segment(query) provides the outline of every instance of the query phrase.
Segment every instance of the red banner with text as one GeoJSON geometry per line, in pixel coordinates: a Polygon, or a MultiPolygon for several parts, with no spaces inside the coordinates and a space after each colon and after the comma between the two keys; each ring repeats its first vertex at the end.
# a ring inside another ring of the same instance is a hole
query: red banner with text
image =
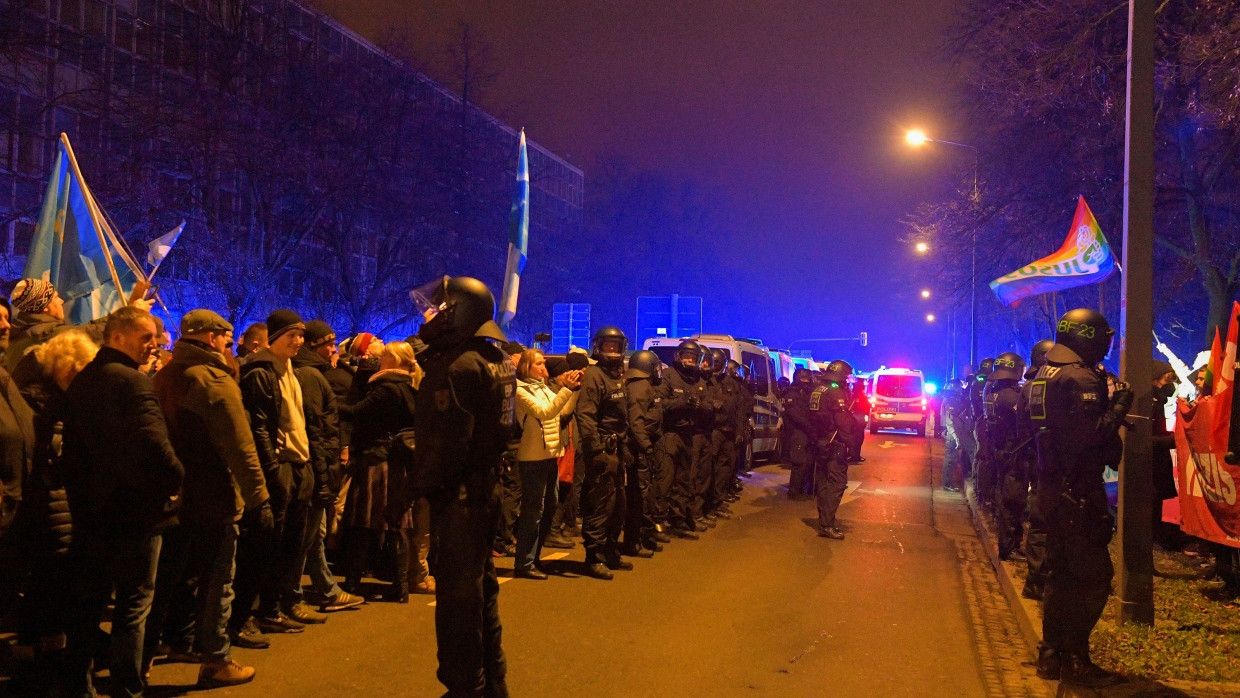
{"type": "Polygon", "coordinates": [[[1230,394],[1225,409],[1221,411],[1222,401],[1206,396],[1191,405],[1180,400],[1175,430],[1180,524],[1184,532],[1210,541],[1240,548],[1240,509],[1237,505],[1237,484],[1240,480],[1240,466],[1228,465],[1222,456],[1226,451],[1226,437],[1219,443],[1219,421],[1230,416],[1230,394]]]}

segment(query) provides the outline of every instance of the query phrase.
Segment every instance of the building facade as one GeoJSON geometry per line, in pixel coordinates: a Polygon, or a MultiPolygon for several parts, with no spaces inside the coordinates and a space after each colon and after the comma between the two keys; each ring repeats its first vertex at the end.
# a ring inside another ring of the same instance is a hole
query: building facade
{"type": "MultiPolygon", "coordinates": [[[[416,326],[406,292],[440,273],[477,275],[497,290],[502,281],[518,139],[516,131],[316,10],[294,0],[0,0],[0,252],[5,260],[0,275],[11,283],[21,272],[61,132],[69,134],[86,178],[130,247],[145,253],[145,243],[185,219],[186,231],[155,279],[173,317],[197,305],[217,308],[240,324],[262,318],[274,307],[289,306],[333,322],[339,333],[365,330],[395,336],[416,326]]],[[[582,227],[584,172],[531,141],[531,250],[518,317],[546,318],[572,271],[538,254],[568,246],[582,227]]]]}

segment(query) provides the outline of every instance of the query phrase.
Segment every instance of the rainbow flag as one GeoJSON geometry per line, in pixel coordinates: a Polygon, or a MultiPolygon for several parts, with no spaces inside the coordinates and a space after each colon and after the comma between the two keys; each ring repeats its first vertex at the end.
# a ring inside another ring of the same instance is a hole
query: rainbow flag
{"type": "Polygon", "coordinates": [[[1009,306],[1029,296],[1058,291],[1103,281],[1115,271],[1116,265],[1111,249],[1096,220],[1082,196],[1079,202],[1067,239],[1058,251],[1051,255],[1038,260],[993,281],[989,285],[1002,303],[1009,306]]]}

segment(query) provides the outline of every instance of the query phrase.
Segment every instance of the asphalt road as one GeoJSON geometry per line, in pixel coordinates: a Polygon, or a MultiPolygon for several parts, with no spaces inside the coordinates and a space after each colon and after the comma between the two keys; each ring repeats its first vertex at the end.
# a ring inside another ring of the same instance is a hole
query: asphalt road
{"type": "MultiPolygon", "coordinates": [[[[814,503],[786,500],[787,471],[776,465],[761,466],[750,480],[734,517],[695,541],[675,540],[653,559],[634,560],[636,569],[608,582],[573,576],[555,576],[544,582],[506,578],[513,560],[502,558],[500,606],[509,671],[508,680],[513,696],[984,696],[983,667],[975,642],[955,547],[936,525],[931,498],[930,445],[924,438],[886,433],[866,438],[866,463],[850,469],[850,490],[840,511],[848,539],[834,542],[814,535],[814,503]]],[[[237,660],[257,666],[257,679],[248,686],[212,691],[212,695],[265,696],[438,696],[432,609],[429,597],[413,597],[407,606],[379,603],[332,615],[328,623],[295,635],[273,636],[272,648],[263,651],[235,650],[237,660]]],[[[194,684],[196,666],[159,664],[152,673],[152,695],[178,694],[194,684]]],[[[568,552],[563,561],[581,561],[581,545],[575,549],[568,552]]]]}

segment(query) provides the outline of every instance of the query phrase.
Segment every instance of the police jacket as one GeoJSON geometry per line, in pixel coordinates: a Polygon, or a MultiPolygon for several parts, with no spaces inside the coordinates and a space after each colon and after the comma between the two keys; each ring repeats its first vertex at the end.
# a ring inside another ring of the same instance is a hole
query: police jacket
{"type": "Polygon", "coordinates": [[[750,426],[749,421],[754,412],[756,401],[754,390],[749,382],[733,375],[732,380],[738,385],[740,398],[738,405],[737,424],[737,428],[739,432],[747,432],[750,426]]]}
{"type": "MultiPolygon", "coordinates": [[[[1039,368],[1031,368],[1025,372],[1025,382],[1021,385],[1016,408],[1017,437],[1020,447],[1017,453],[1018,457],[1030,461],[1036,458],[1036,444],[1034,440],[1037,430],[1029,411],[1034,379],[1038,375],[1039,368]]],[[[1030,471],[1031,476],[1036,477],[1036,472],[1030,471]]]]}
{"type": "Polygon", "coordinates": [[[664,372],[661,384],[658,387],[661,397],[664,431],[668,432],[687,433],[697,430],[702,420],[700,414],[704,407],[705,386],[700,376],[696,372],[688,373],[678,364],[674,364],[672,369],[664,372]]]}
{"type": "Polygon", "coordinates": [[[88,529],[140,533],[173,524],[179,507],[184,470],[169,441],[167,427],[150,378],[138,370],[138,364],[125,353],[105,345],[73,381],[66,394],[63,459],[68,497],[76,530],[88,529]]]}
{"type": "Polygon", "coordinates": [[[625,388],[621,374],[622,366],[605,367],[601,363],[587,366],[584,373],[576,410],[577,426],[583,451],[587,453],[596,453],[607,447],[612,450],[619,445],[618,439],[626,433],[628,427],[627,406],[625,388]]]}
{"type": "Polygon", "coordinates": [[[999,450],[1009,450],[1018,444],[1017,404],[1020,390],[1019,385],[1015,379],[1004,379],[996,381],[988,381],[984,390],[985,414],[988,431],[994,447],[999,450]]]}
{"type": "Polygon", "coordinates": [[[513,365],[507,356],[486,338],[504,336],[492,323],[486,323],[475,336],[444,348],[432,346],[419,359],[425,373],[416,395],[416,405],[414,470],[410,475],[402,510],[418,495],[440,498],[459,496],[463,485],[466,496],[475,501],[490,501],[494,498],[503,455],[515,431],[516,379],[513,365]]]}
{"type": "Polygon", "coordinates": [[[742,405],[745,399],[738,381],[733,376],[725,374],[716,377],[717,392],[721,405],[721,410],[716,415],[715,427],[730,435],[735,434],[739,427],[739,416],[742,405]]]}
{"type": "Polygon", "coordinates": [[[725,397],[717,376],[712,374],[703,377],[702,383],[703,387],[703,410],[700,414],[700,420],[699,427],[703,430],[708,432],[722,429],[727,420],[728,411],[725,402],[725,397]]]}
{"type": "Polygon", "coordinates": [[[784,421],[786,429],[785,437],[789,439],[790,457],[793,465],[808,465],[813,461],[809,449],[813,439],[814,428],[811,422],[809,407],[810,398],[814,391],[814,385],[807,383],[794,383],[785,393],[785,402],[784,421]]]}
{"type": "Polygon", "coordinates": [[[830,382],[825,385],[815,387],[809,398],[809,412],[810,422],[813,428],[812,436],[817,441],[829,441],[834,436],[838,443],[851,443],[855,422],[852,418],[849,405],[851,398],[848,390],[837,383],[830,382]]]}
{"type": "Polygon", "coordinates": [[[1109,461],[1116,460],[1122,447],[1115,429],[1104,419],[1110,407],[1106,374],[1097,368],[1086,365],[1078,355],[1062,345],[1056,345],[1047,355],[1047,363],[1039,371],[1031,386],[1029,407],[1032,423],[1040,430],[1045,429],[1038,437],[1038,463],[1039,495],[1044,516],[1049,515],[1062,503],[1061,493],[1068,492],[1076,499],[1088,501],[1101,511],[1107,506],[1102,472],[1109,461]]]}
{"type": "Polygon", "coordinates": [[[166,418],[170,440],[185,469],[183,504],[180,517],[183,522],[216,523],[238,520],[244,510],[256,508],[268,499],[266,483],[243,406],[239,387],[222,355],[204,344],[182,338],[175,343],[172,360],[157,373],[153,379],[154,389],[166,418]]]}
{"type": "Polygon", "coordinates": [[[663,420],[662,398],[659,391],[650,378],[635,378],[627,381],[626,388],[628,433],[626,441],[631,452],[638,456],[650,453],[662,434],[663,420]]]}

